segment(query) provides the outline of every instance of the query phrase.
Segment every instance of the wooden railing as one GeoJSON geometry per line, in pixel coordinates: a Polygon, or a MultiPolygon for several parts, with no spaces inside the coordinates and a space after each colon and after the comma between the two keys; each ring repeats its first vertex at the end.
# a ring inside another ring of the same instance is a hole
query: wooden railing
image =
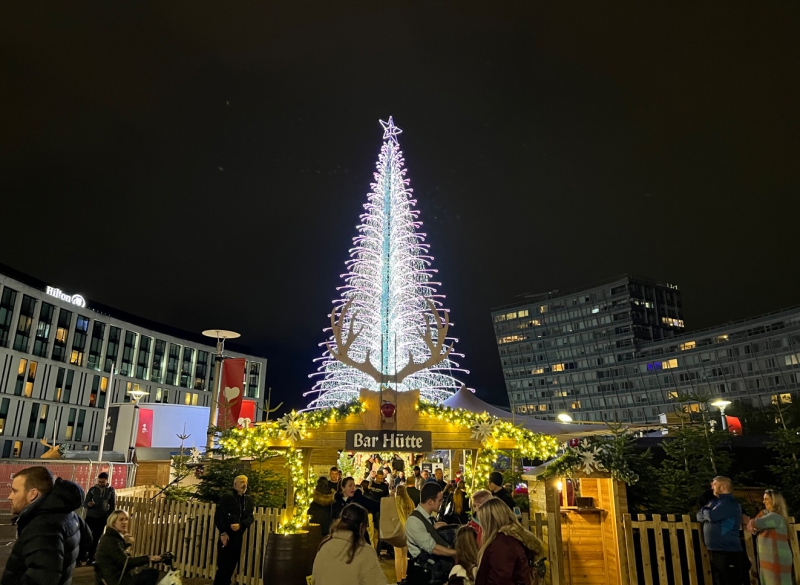
{"type": "Polygon", "coordinates": [[[536,512],[531,515],[527,513],[522,513],[522,526],[536,535],[539,539],[544,541],[544,529],[547,526],[546,513],[536,512]]]}
{"type": "Polygon", "coordinates": [[[137,486],[125,488],[116,489],[115,492],[117,498],[123,497],[130,498],[142,498],[149,499],[154,497],[161,492],[162,488],[155,486],[137,486]]]}
{"type": "MultiPolygon", "coordinates": [[[[175,556],[174,566],[182,570],[185,577],[213,579],[216,571],[217,553],[217,534],[213,521],[216,505],[199,502],[172,502],[162,498],[155,499],[117,495],[117,507],[126,510],[131,516],[129,532],[135,538],[133,554],[138,555],[172,552],[175,556]]],[[[239,567],[233,581],[245,585],[259,585],[267,536],[276,530],[283,510],[259,508],[254,513],[254,524],[246,531],[239,567]]]]}
{"type": "MultiPolygon", "coordinates": [[[[649,519],[644,515],[639,515],[635,521],[629,513],[622,516],[628,562],[628,576],[630,585],[712,585],[710,558],[702,537],[702,525],[689,516],[653,515],[649,519]]],[[[800,553],[798,549],[798,534],[800,523],[790,524],[790,542],[793,551],[795,576],[800,583],[800,553]]],[[[753,540],[746,532],[744,540],[747,554],[754,568],[756,564],[753,540]]],[[[751,570],[751,584],[757,585],[758,581],[755,577],[755,572],[751,570]]]]}

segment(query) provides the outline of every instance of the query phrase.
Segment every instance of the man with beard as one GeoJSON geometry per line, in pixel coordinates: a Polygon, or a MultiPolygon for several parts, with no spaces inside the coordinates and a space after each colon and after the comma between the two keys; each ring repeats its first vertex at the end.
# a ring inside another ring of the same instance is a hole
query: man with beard
{"type": "Polygon", "coordinates": [[[70,585],[77,560],[91,546],[92,535],[85,523],[75,512],[83,503],[83,492],[77,484],[59,478],[55,480],[49,470],[43,467],[31,467],[22,470],[13,476],[9,498],[12,513],[16,518],[18,537],[14,544],[0,583],[2,585],[70,585]]]}

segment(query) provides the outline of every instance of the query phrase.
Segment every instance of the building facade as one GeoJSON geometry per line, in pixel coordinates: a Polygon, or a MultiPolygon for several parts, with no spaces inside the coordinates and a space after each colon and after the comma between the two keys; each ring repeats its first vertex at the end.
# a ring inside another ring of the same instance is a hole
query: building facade
{"type": "Polygon", "coordinates": [[[590,288],[527,297],[522,302],[493,310],[492,316],[510,404],[514,412],[553,420],[561,412],[581,421],[659,422],[659,415],[673,412],[679,395],[690,394],[741,401],[753,406],[764,406],[779,401],[787,403],[797,396],[800,378],[800,307],[700,331],[685,333],[680,294],[676,286],[629,275],[590,288]]]}
{"type": "MultiPolygon", "coordinates": [[[[132,316],[86,300],[80,295],[72,295],[6,267],[0,266],[0,457],[36,458],[48,449],[40,441],[67,445],[72,452],[98,450],[106,399],[116,403],[130,402],[132,389],[149,392],[140,402],[149,402],[209,406],[214,385],[214,341],[132,316]],[[108,388],[113,368],[113,388],[108,388]]],[[[266,359],[233,351],[234,347],[227,345],[226,356],[247,359],[243,396],[263,405],[266,359]]]]}

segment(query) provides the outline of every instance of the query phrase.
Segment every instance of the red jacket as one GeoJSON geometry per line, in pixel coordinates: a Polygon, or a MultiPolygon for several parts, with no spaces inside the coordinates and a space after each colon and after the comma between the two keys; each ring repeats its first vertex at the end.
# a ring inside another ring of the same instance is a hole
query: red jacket
{"type": "Polygon", "coordinates": [[[476,578],[475,585],[529,585],[531,581],[531,570],[523,544],[517,539],[501,532],[495,538],[482,557],[476,578]]]}

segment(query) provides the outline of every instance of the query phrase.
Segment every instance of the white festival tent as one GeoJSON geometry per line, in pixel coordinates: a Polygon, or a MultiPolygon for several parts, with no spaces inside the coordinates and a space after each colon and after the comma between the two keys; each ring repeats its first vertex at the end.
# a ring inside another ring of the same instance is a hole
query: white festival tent
{"type": "Polygon", "coordinates": [[[597,425],[591,424],[563,423],[538,419],[530,416],[518,415],[489,404],[481,400],[471,391],[462,386],[455,394],[443,402],[443,406],[455,409],[462,409],[477,413],[486,413],[503,420],[507,420],[534,432],[552,436],[567,441],[573,438],[595,434],[604,434],[609,432],[608,426],[601,424],[597,425]]]}

